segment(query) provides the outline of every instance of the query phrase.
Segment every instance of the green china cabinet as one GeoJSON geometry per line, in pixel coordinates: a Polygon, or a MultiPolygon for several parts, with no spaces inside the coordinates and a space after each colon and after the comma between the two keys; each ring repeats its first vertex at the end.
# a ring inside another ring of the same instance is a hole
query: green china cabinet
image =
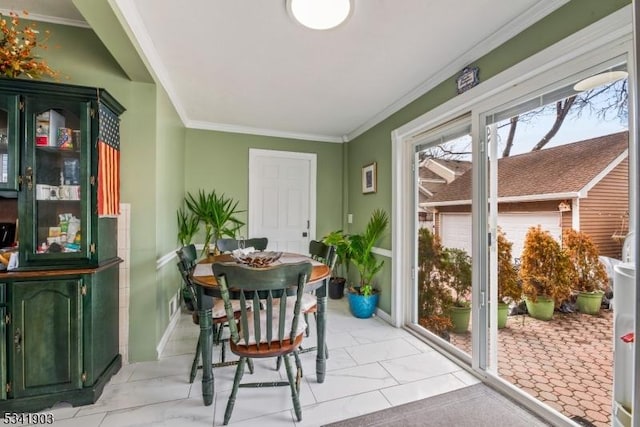
{"type": "Polygon", "coordinates": [[[43,411],[63,401],[76,406],[95,402],[111,377],[121,366],[118,332],[119,260],[117,256],[117,217],[98,215],[98,192],[100,188],[98,146],[108,126],[110,140],[118,139],[118,118],[125,109],[103,89],[36,81],[0,79],[0,222],[6,222],[10,213],[16,213],[16,245],[0,250],[17,253],[18,268],[0,271],[0,409],[2,413],[43,411]]]}

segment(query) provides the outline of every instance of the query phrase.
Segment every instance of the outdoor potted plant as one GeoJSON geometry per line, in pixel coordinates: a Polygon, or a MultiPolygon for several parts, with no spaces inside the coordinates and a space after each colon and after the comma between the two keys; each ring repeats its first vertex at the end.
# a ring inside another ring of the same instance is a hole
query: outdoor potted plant
{"type": "Polygon", "coordinates": [[[529,314],[533,317],[540,320],[549,320],[553,317],[554,308],[569,297],[571,293],[571,283],[572,267],[568,256],[561,248],[559,243],[554,239],[548,231],[544,230],[539,226],[529,228],[525,238],[521,261],[519,276],[522,282],[522,289],[529,314]]]}
{"type": "Polygon", "coordinates": [[[513,243],[508,240],[501,228],[498,228],[497,243],[498,283],[497,287],[498,299],[498,318],[497,327],[502,328],[506,327],[507,320],[510,302],[516,302],[520,301],[522,294],[522,288],[518,280],[518,274],[512,260],[512,249],[513,243]]]}
{"type": "Polygon", "coordinates": [[[608,284],[608,277],[604,265],[600,262],[598,250],[589,235],[581,231],[577,231],[572,229],[566,229],[563,234],[563,241],[564,249],[570,259],[573,270],[572,275],[572,286],[574,290],[578,292],[577,301],[577,308],[582,313],[594,315],[599,313],[605,288],[608,284]]]}
{"type": "Polygon", "coordinates": [[[418,313],[420,325],[436,335],[448,341],[452,324],[448,313],[453,301],[449,289],[441,285],[439,272],[442,248],[438,238],[426,228],[421,228],[418,233],[418,290],[419,302],[418,313]]]}
{"type": "Polygon", "coordinates": [[[334,231],[325,236],[322,240],[323,243],[334,246],[336,251],[336,262],[332,271],[332,275],[329,282],[329,297],[332,299],[341,299],[344,294],[344,290],[347,276],[348,276],[350,260],[349,255],[349,243],[347,238],[343,233],[341,229],[337,231],[334,231]],[[342,275],[337,274],[339,268],[342,273],[342,275]]]}
{"type": "Polygon", "coordinates": [[[453,302],[449,309],[449,316],[451,320],[454,333],[465,333],[468,329],[471,310],[471,306],[468,297],[472,284],[472,272],[471,259],[465,250],[454,248],[447,248],[442,251],[439,272],[441,282],[453,291],[453,302]]]}
{"type": "Polygon", "coordinates": [[[245,212],[237,208],[238,202],[233,199],[222,194],[218,195],[214,189],[208,194],[199,189],[198,195],[194,196],[190,193],[186,193],[185,202],[187,207],[205,226],[205,238],[203,252],[204,256],[210,253],[218,254],[217,241],[223,237],[235,237],[236,233],[245,223],[237,218],[237,214],[245,212]],[[211,241],[213,241],[213,250],[210,249],[211,241]]]}
{"type": "Polygon", "coordinates": [[[374,288],[373,280],[375,276],[381,269],[384,263],[384,260],[379,261],[375,258],[372,251],[374,246],[382,236],[386,230],[389,222],[388,214],[384,211],[376,208],[373,212],[363,233],[353,234],[346,236],[348,243],[348,257],[358,270],[359,278],[359,286],[350,288],[348,294],[349,306],[353,315],[359,318],[366,318],[371,317],[377,305],[379,297],[379,291],[374,288]]]}

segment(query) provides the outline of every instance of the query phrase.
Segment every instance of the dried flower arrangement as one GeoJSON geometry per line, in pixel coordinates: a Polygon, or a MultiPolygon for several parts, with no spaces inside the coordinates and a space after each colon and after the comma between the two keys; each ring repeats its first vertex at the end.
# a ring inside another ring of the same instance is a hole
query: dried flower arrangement
{"type": "MultiPolygon", "coordinates": [[[[35,23],[28,24],[21,28],[19,27],[20,21],[18,14],[10,11],[8,19],[5,15],[0,14],[0,62],[0,75],[12,78],[18,77],[23,74],[31,78],[37,79],[44,76],[57,77],[58,73],[49,67],[46,62],[33,54],[33,50],[38,48],[46,50],[48,48],[47,43],[50,35],[50,31],[45,31],[42,38],[38,39],[40,34],[35,23]]],[[[28,15],[28,11],[23,11],[24,16],[28,15]]]]}

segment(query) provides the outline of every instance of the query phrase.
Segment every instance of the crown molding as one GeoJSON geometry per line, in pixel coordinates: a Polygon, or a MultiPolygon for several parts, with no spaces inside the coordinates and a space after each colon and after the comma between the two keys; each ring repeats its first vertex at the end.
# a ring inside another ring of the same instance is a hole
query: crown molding
{"type": "Polygon", "coordinates": [[[345,142],[342,137],[291,132],[271,129],[259,128],[219,123],[215,123],[203,121],[195,121],[189,120],[184,124],[191,129],[210,130],[224,132],[257,135],[293,139],[314,141],[318,142],[341,143],[345,142]]]}
{"type": "Polygon", "coordinates": [[[568,2],[570,0],[544,0],[540,2],[485,39],[479,42],[473,47],[450,63],[420,85],[372,117],[364,123],[350,132],[346,137],[351,141],[423,95],[445,80],[458,73],[466,66],[485,55],[517,35],[568,2]]]}
{"type": "Polygon", "coordinates": [[[145,26],[141,18],[139,11],[133,2],[128,0],[108,0],[118,17],[121,18],[121,24],[127,26],[134,38],[133,43],[137,43],[141,50],[141,55],[145,61],[149,64],[150,71],[155,78],[162,86],[166,92],[183,124],[187,127],[188,117],[186,111],[172,83],[166,68],[163,65],[145,26]]]}
{"type": "Polygon", "coordinates": [[[29,13],[25,15],[12,9],[0,8],[0,13],[8,17],[10,12],[14,12],[18,13],[20,19],[26,19],[34,21],[51,23],[56,24],[85,28],[91,28],[89,24],[86,21],[52,16],[29,13]]]}
{"type": "Polygon", "coordinates": [[[350,132],[342,136],[320,135],[282,131],[274,129],[268,129],[242,126],[230,124],[190,120],[172,84],[167,70],[163,65],[136,7],[133,2],[126,0],[109,0],[110,5],[118,10],[124,21],[135,38],[159,83],[163,86],[183,123],[187,128],[257,135],[334,143],[344,143],[354,139],[429,91],[443,81],[459,72],[465,66],[486,54],[518,34],[569,1],[570,0],[540,0],[537,4],[490,36],[477,44],[423,83],[384,109],[350,132]]]}

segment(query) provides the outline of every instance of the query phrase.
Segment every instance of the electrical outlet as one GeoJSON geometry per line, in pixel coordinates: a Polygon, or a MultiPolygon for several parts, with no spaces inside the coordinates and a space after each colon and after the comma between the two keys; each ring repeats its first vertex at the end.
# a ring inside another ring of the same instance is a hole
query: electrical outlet
{"type": "Polygon", "coordinates": [[[347,217],[347,222],[350,224],[354,223],[353,222],[353,214],[348,214],[347,217]]]}

